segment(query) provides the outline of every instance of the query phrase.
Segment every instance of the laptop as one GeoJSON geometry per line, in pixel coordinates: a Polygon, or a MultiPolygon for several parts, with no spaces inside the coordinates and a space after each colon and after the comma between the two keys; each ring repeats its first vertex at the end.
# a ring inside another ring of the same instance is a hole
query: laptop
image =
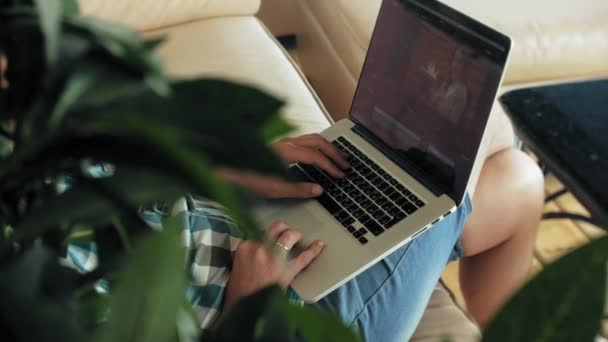
{"type": "Polygon", "coordinates": [[[296,180],[319,183],[324,189],[324,194],[315,199],[270,201],[255,209],[254,213],[263,228],[278,220],[282,220],[302,232],[305,242],[290,252],[296,256],[307,242],[320,239],[326,242],[326,249],[292,282],[292,288],[307,302],[315,302],[430,228],[452,213],[463,201],[493,103],[504,72],[511,44],[508,37],[436,0],[384,0],[382,4],[348,118],[338,122],[320,134],[346,153],[351,166],[343,179],[334,179],[316,166],[299,164],[289,167],[296,180]]]}

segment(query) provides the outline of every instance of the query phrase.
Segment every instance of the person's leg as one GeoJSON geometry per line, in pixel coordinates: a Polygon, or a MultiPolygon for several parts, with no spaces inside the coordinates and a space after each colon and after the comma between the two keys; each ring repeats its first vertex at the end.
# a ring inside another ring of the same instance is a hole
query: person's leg
{"type": "Polygon", "coordinates": [[[499,308],[524,281],[531,261],[536,232],[542,212],[544,195],[543,176],[538,167],[528,156],[512,147],[512,132],[507,118],[503,115],[494,119],[489,128],[489,135],[494,137],[486,148],[488,157],[483,165],[473,196],[474,212],[467,220],[461,240],[464,254],[460,266],[460,279],[462,291],[469,311],[483,328],[499,308]]]}
{"type": "Polygon", "coordinates": [[[451,257],[462,231],[464,223],[470,211],[470,201],[467,196],[466,204],[461,205],[457,211],[420,236],[328,295],[316,304],[320,308],[337,313],[345,322],[359,331],[366,341],[407,341],[415,331],[433,291],[446,264],[451,257]]]}

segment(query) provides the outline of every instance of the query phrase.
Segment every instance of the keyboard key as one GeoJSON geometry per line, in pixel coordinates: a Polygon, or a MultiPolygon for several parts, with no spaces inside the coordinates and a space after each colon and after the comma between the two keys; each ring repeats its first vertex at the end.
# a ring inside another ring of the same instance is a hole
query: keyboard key
{"type": "Polygon", "coordinates": [[[353,213],[354,211],[358,209],[358,206],[354,203],[353,203],[349,205],[345,208],[347,212],[353,213]]]}
{"type": "Polygon", "coordinates": [[[356,179],[355,178],[354,183],[357,187],[360,187],[364,185],[364,184],[368,184],[366,183],[368,182],[363,179],[356,179]]]}
{"type": "Polygon", "coordinates": [[[414,194],[411,194],[408,198],[413,202],[415,202],[419,200],[414,194]]]}
{"type": "Polygon", "coordinates": [[[396,191],[385,182],[382,183],[378,185],[378,189],[382,191],[386,196],[390,196],[391,194],[395,192],[396,191]]]}
{"type": "Polygon", "coordinates": [[[353,226],[350,226],[346,227],[347,231],[350,233],[352,233],[356,231],[356,230],[353,226]]]}
{"type": "Polygon", "coordinates": [[[394,186],[399,184],[397,180],[393,178],[393,179],[390,180],[389,183],[394,186]]]}
{"type": "Polygon", "coordinates": [[[331,196],[335,197],[342,193],[342,191],[340,189],[336,188],[332,189],[328,189],[328,191],[327,191],[331,196]]]}
{"type": "Polygon", "coordinates": [[[379,223],[383,225],[391,221],[391,217],[388,216],[388,215],[384,215],[378,219],[379,223]]]}
{"type": "Polygon", "coordinates": [[[341,221],[341,224],[344,226],[348,226],[352,225],[355,221],[355,219],[349,216],[350,217],[348,217],[341,221]]]}
{"type": "Polygon", "coordinates": [[[346,196],[343,192],[340,192],[338,195],[334,196],[335,200],[339,202],[341,202],[345,200],[346,196]]]}
{"type": "Polygon", "coordinates": [[[378,220],[385,215],[383,211],[379,209],[371,213],[371,215],[374,219],[378,220]]]}
{"type": "Polygon", "coordinates": [[[359,238],[361,237],[361,234],[357,231],[356,230],[353,234],[354,237],[358,239],[359,238]]]}
{"type": "Polygon", "coordinates": [[[372,190],[376,192],[371,192],[369,195],[369,196],[373,201],[377,201],[379,199],[383,197],[381,194],[374,190],[372,190]]]}
{"type": "Polygon", "coordinates": [[[374,183],[374,186],[375,184],[377,189],[381,191],[385,190],[389,188],[389,186],[387,182],[381,180],[377,183],[374,183]]]}
{"type": "Polygon", "coordinates": [[[380,169],[377,173],[382,176],[384,176],[386,173],[384,170],[380,169]]]}
{"type": "Polygon", "coordinates": [[[403,198],[402,195],[397,192],[395,192],[390,195],[389,194],[389,198],[393,201],[397,201],[399,198],[403,198]]]}
{"type": "Polygon", "coordinates": [[[393,179],[391,175],[390,177],[390,175],[386,173],[387,174],[385,174],[382,176],[385,180],[390,181],[392,179],[393,179]]]}
{"type": "Polygon", "coordinates": [[[369,199],[366,198],[360,202],[359,203],[360,206],[365,209],[369,207],[369,206],[373,204],[372,203],[369,199]]]}
{"type": "Polygon", "coordinates": [[[366,177],[373,173],[373,171],[367,167],[366,166],[362,166],[359,170],[358,168],[359,173],[364,177],[366,177]]]}
{"type": "Polygon", "coordinates": [[[370,213],[374,212],[380,209],[379,208],[379,207],[372,203],[368,208],[365,209],[370,213]]]}
{"type": "Polygon", "coordinates": [[[384,230],[378,223],[373,220],[369,220],[365,225],[365,226],[369,232],[370,231],[373,235],[377,236],[381,234],[384,230]]]}
{"type": "Polygon", "coordinates": [[[404,189],[402,192],[403,195],[408,196],[412,193],[407,189],[404,189]]]}
{"type": "Polygon", "coordinates": [[[359,222],[362,222],[360,223],[364,224],[372,218],[367,214],[363,214],[362,216],[358,218],[359,222]]]}
{"type": "Polygon", "coordinates": [[[398,191],[402,191],[406,189],[405,188],[403,185],[399,184],[397,185],[396,186],[396,187],[398,191]]]}
{"type": "Polygon", "coordinates": [[[374,174],[373,174],[368,178],[371,183],[376,186],[379,186],[380,183],[383,182],[381,178],[378,176],[374,174]]]}
{"type": "Polygon", "coordinates": [[[394,200],[395,202],[398,206],[402,206],[408,202],[408,201],[405,197],[399,196],[398,198],[394,200]]]}
{"type": "Polygon", "coordinates": [[[351,216],[345,210],[341,210],[334,214],[335,219],[340,222],[341,222],[351,216]]]}
{"type": "Polygon", "coordinates": [[[347,197],[346,196],[344,200],[340,202],[342,205],[346,207],[349,207],[356,204],[349,198],[347,197]]]}
{"type": "Polygon", "coordinates": [[[347,185],[343,187],[343,189],[345,192],[350,194],[354,189],[355,191],[355,187],[351,184],[347,184],[347,185]]]}
{"type": "Polygon", "coordinates": [[[391,202],[387,202],[381,206],[383,210],[387,212],[393,209],[396,209],[396,206],[391,202]]]}
{"type": "Polygon", "coordinates": [[[357,210],[352,211],[352,215],[356,218],[358,219],[362,216],[366,214],[365,213],[362,209],[355,209],[357,210]]]}
{"type": "Polygon", "coordinates": [[[416,205],[421,208],[422,207],[426,204],[420,200],[419,200],[415,202],[416,205]]]}
{"type": "Polygon", "coordinates": [[[394,218],[383,226],[387,229],[389,229],[390,228],[405,218],[408,215],[404,215],[406,214],[399,212],[401,213],[399,213],[393,217],[394,218]]]}
{"type": "Polygon", "coordinates": [[[337,138],[337,140],[342,143],[346,143],[347,142],[346,138],[345,138],[341,136],[337,138]]]}
{"type": "Polygon", "coordinates": [[[388,215],[393,216],[393,217],[399,213],[402,213],[399,208],[395,207],[392,208],[388,210],[387,211],[388,215]]]}
{"type": "Polygon", "coordinates": [[[332,199],[327,195],[323,194],[315,199],[332,215],[336,213],[340,210],[341,210],[340,206],[332,199]]]}
{"type": "Polygon", "coordinates": [[[402,206],[402,208],[407,214],[411,214],[415,212],[417,209],[417,207],[413,204],[410,202],[408,202],[402,206]]]}
{"type": "Polygon", "coordinates": [[[338,185],[337,186],[341,187],[345,187],[347,185],[351,183],[346,179],[344,178],[342,178],[337,180],[334,182],[338,185]]]}
{"type": "Polygon", "coordinates": [[[381,197],[376,200],[376,204],[380,206],[382,206],[387,203],[389,202],[387,198],[385,197],[381,197]]]}
{"type": "Polygon", "coordinates": [[[358,230],[358,231],[361,236],[365,236],[363,235],[367,234],[367,230],[364,228],[362,228],[358,230]]]}
{"type": "Polygon", "coordinates": [[[361,194],[361,195],[356,196],[354,199],[355,202],[357,203],[361,203],[361,202],[366,200],[366,197],[365,196],[361,194]]]}
{"type": "Polygon", "coordinates": [[[360,237],[358,241],[363,245],[367,243],[369,241],[364,237],[360,237]]]}

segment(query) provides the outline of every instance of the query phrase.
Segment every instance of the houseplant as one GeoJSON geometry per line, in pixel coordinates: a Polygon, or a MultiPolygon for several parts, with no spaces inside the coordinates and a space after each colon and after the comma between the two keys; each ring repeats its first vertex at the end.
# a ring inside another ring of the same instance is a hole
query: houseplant
{"type": "Polygon", "coordinates": [[[184,250],[178,245],[178,233],[169,219],[160,233],[149,229],[138,214],[139,207],[157,203],[170,203],[190,191],[220,201],[249,238],[259,239],[262,235],[248,215],[242,192],[217,180],[212,169],[218,165],[283,176],[282,164],[266,146],[268,140],[290,129],[277,114],[283,103],[253,88],[219,80],[201,79],[184,81],[168,79],[152,52],[162,39],[141,41],[134,31],[121,26],[78,16],[78,3],[74,0],[1,0],[0,5],[0,53],[8,63],[0,97],[0,115],[3,152],[0,163],[0,317],[2,340],[177,340],[215,340],[238,339],[281,340],[296,327],[312,340],[356,338],[336,317],[287,303],[277,288],[266,289],[236,305],[214,332],[201,335],[185,294],[184,250]],[[64,266],[60,258],[67,254],[69,245],[95,248],[99,257],[90,271],[80,272],[64,266]],[[104,171],[96,175],[91,172],[99,168],[104,171]]]}

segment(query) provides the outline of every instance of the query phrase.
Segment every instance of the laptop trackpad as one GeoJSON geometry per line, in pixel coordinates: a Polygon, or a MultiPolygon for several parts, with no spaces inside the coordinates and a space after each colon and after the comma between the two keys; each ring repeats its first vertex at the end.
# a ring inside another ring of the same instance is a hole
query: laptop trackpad
{"type": "Polygon", "coordinates": [[[314,239],[314,237],[318,231],[320,231],[322,224],[315,213],[307,205],[303,204],[303,205],[279,206],[264,206],[255,210],[255,215],[262,229],[268,229],[273,222],[280,221],[284,221],[291,227],[301,232],[304,236],[304,240],[308,242],[314,239]]]}

